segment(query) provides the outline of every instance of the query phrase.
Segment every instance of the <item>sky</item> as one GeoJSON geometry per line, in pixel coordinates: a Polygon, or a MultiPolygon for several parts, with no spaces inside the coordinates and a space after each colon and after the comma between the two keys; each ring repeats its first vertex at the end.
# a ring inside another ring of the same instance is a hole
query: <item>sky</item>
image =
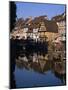
{"type": "Polygon", "coordinates": [[[17,18],[24,18],[25,19],[31,16],[33,17],[33,18],[38,16],[47,15],[50,20],[53,16],[55,16],[61,14],[64,12],[65,12],[65,5],[63,4],[47,4],[43,3],[45,4],[39,3],[32,3],[28,2],[30,3],[26,2],[16,2],[17,10],[16,9],[17,18]]]}

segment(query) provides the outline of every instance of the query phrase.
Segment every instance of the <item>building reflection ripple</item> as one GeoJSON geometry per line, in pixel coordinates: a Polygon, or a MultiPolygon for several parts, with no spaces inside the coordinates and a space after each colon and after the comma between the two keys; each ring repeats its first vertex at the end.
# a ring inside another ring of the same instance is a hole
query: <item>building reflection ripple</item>
{"type": "Polygon", "coordinates": [[[24,68],[29,71],[33,71],[41,74],[46,75],[47,72],[50,71],[55,75],[55,77],[59,78],[63,84],[64,86],[66,83],[66,78],[65,75],[66,77],[65,73],[66,75],[65,70],[65,62],[63,61],[53,61],[55,60],[51,61],[53,60],[48,60],[48,54],[46,54],[39,52],[40,53],[36,52],[31,53],[27,52],[24,52],[26,53],[21,53],[16,60],[16,66],[20,69],[24,69],[24,68]]]}

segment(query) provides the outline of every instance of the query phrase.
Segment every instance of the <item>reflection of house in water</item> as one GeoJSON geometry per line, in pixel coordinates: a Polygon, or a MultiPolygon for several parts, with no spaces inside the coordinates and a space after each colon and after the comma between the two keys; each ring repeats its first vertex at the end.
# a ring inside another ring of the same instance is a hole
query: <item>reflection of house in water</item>
{"type": "Polygon", "coordinates": [[[65,71],[65,62],[63,61],[54,61],[46,60],[45,57],[46,55],[35,53],[31,54],[33,55],[29,54],[27,55],[24,53],[23,55],[19,56],[17,60],[16,59],[16,63],[17,67],[23,69],[24,68],[28,70],[37,72],[41,74],[45,74],[49,71],[53,71],[52,72],[56,77],[60,78],[61,81],[65,83],[66,78],[65,77],[66,72],[65,71]]]}
{"type": "Polygon", "coordinates": [[[42,73],[46,72],[47,70],[50,69],[49,61],[45,59],[45,56],[42,55],[39,55],[35,53],[33,54],[33,56],[32,55],[26,55],[27,56],[23,55],[23,56],[20,56],[18,57],[18,60],[16,60],[17,64],[19,67],[24,67],[28,69],[30,69],[42,73]],[[19,65],[19,64],[21,64],[19,65]],[[21,66],[20,66],[21,65],[21,66]]]}
{"type": "Polygon", "coordinates": [[[65,65],[65,61],[54,61],[53,64],[53,70],[57,73],[61,74],[65,74],[65,68],[66,70],[65,65]]]}
{"type": "Polygon", "coordinates": [[[65,85],[66,81],[66,69],[65,64],[66,66],[65,61],[63,61],[57,62],[59,61],[54,61],[52,64],[52,71],[53,71],[55,76],[59,78],[60,78],[61,82],[63,82],[65,85]]]}

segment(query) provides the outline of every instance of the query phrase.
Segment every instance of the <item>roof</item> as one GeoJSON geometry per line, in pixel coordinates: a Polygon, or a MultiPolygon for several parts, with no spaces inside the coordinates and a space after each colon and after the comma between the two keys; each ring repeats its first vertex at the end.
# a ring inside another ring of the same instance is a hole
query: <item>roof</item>
{"type": "Polygon", "coordinates": [[[56,23],[57,22],[51,21],[45,21],[45,26],[47,30],[47,32],[51,32],[58,33],[58,27],[56,23]]]}
{"type": "Polygon", "coordinates": [[[59,21],[57,22],[65,20],[66,22],[66,13],[62,13],[62,14],[55,16],[51,19],[54,21],[59,21]]]}
{"type": "Polygon", "coordinates": [[[33,19],[31,18],[27,18],[26,20],[21,20],[23,19],[19,20],[20,22],[21,23],[22,23],[22,28],[28,28],[28,32],[26,33],[31,32],[32,34],[33,30],[34,29],[42,27],[41,26],[41,22],[45,23],[44,24],[44,27],[47,29],[45,30],[42,29],[42,31],[52,32],[57,33],[58,31],[58,27],[55,21],[51,20],[52,21],[45,19],[46,15],[44,16],[40,16],[33,19]],[[23,23],[21,22],[23,21],[23,23]]]}
{"type": "MultiPolygon", "coordinates": [[[[57,22],[46,20],[43,21],[44,22],[44,28],[45,26],[46,30],[41,30],[44,31],[51,32],[58,33],[58,27],[56,23],[57,22]]],[[[34,23],[33,21],[32,28],[40,28],[41,25],[40,24],[41,21],[43,20],[40,20],[40,23],[39,21],[38,21],[34,23]],[[36,24],[35,25],[35,23],[36,23],[36,24]]],[[[40,31],[40,30],[39,29],[39,31],[40,31]]]]}

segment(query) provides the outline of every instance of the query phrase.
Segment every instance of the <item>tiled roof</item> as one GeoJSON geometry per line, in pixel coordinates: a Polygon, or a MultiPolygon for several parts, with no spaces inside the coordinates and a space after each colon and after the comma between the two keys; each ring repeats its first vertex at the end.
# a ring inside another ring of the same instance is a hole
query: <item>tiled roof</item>
{"type": "MultiPolygon", "coordinates": [[[[47,32],[53,32],[57,33],[58,31],[58,27],[56,23],[57,22],[51,21],[46,20],[44,21],[43,21],[47,32]]],[[[34,21],[31,26],[32,26],[32,30],[34,28],[40,28],[41,25],[40,24],[41,20],[40,23],[38,20],[35,25],[34,21]],[[34,24],[33,25],[33,23],[34,23],[34,24]]]]}
{"type": "Polygon", "coordinates": [[[51,19],[54,21],[59,21],[57,22],[61,21],[66,20],[66,13],[61,13],[63,14],[55,16],[51,19]]]}
{"type": "Polygon", "coordinates": [[[58,27],[56,23],[57,22],[51,21],[45,21],[45,26],[47,30],[47,32],[53,32],[58,33],[58,27]]]}
{"type": "MultiPolygon", "coordinates": [[[[22,28],[29,28],[29,31],[27,32],[33,32],[33,29],[40,28],[41,24],[42,21],[44,23],[44,27],[45,27],[47,32],[53,32],[57,33],[58,31],[58,27],[55,21],[50,20],[52,21],[50,21],[46,19],[45,20],[45,16],[40,16],[38,17],[37,17],[31,20],[30,18],[30,21],[28,17],[28,19],[24,20],[24,24],[21,25],[23,25],[22,28]],[[27,22],[28,22],[28,23],[27,24],[27,22]]],[[[21,20],[20,19],[20,21],[21,21],[21,20]]]]}

